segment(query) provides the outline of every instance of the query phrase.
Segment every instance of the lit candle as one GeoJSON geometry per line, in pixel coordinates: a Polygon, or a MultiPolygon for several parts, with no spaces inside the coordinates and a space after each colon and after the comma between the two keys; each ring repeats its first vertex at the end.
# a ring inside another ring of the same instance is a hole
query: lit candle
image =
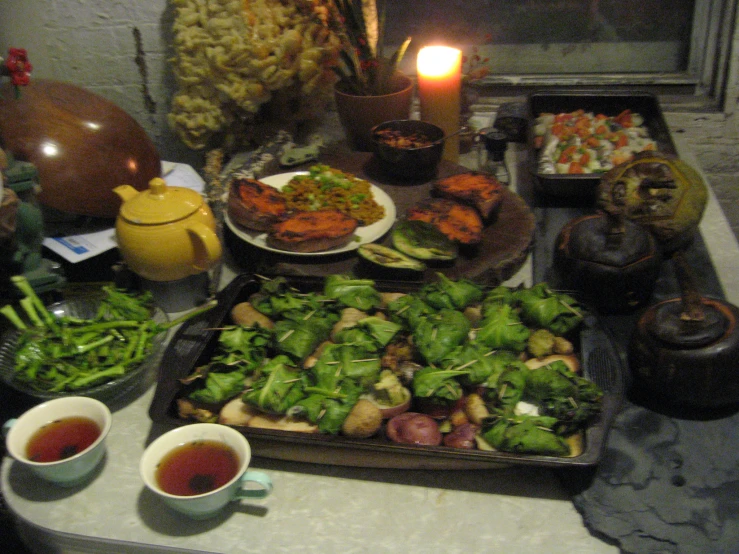
{"type": "MultiPolygon", "coordinates": [[[[417,60],[418,86],[421,119],[441,127],[447,136],[460,128],[461,67],[462,55],[460,50],[443,46],[431,46],[422,48],[419,52],[417,60]]],[[[459,137],[455,136],[445,140],[443,159],[455,162],[459,160],[459,137]]]]}

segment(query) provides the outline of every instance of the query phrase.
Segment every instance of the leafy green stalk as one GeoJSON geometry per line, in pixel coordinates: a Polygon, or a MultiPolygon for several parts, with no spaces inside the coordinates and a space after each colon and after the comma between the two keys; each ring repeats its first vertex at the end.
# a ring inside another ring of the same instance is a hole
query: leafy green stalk
{"type": "Polygon", "coordinates": [[[213,299],[175,319],[158,325],[160,329],[165,330],[170,329],[179,325],[216,307],[219,301],[213,299]]]}
{"type": "Polygon", "coordinates": [[[95,341],[82,345],[78,345],[76,348],[76,353],[82,354],[88,352],[106,344],[114,340],[114,338],[111,334],[106,336],[102,337],[95,341]]]}
{"type": "Polygon", "coordinates": [[[444,309],[429,316],[421,321],[414,331],[414,342],[419,352],[428,363],[435,364],[455,348],[466,340],[471,327],[469,320],[459,311],[448,309],[444,309]]]}
{"type": "Polygon", "coordinates": [[[459,378],[468,373],[463,370],[443,370],[432,367],[425,367],[414,374],[412,385],[413,394],[417,397],[431,399],[443,404],[450,404],[460,399],[463,394],[463,390],[459,382],[459,378]]]}
{"type": "Polygon", "coordinates": [[[359,310],[366,311],[377,307],[380,303],[380,297],[379,293],[375,288],[375,282],[370,279],[357,279],[343,275],[331,275],[326,278],[324,288],[324,293],[327,297],[338,301],[346,306],[355,308],[359,310]]]}
{"type": "Polygon", "coordinates": [[[35,305],[32,298],[26,297],[18,301],[33,326],[42,327],[47,326],[45,321],[43,321],[36,310],[35,305]]]}
{"type": "Polygon", "coordinates": [[[546,328],[558,335],[565,335],[580,325],[584,318],[584,309],[576,299],[566,294],[551,290],[547,283],[539,283],[530,288],[517,291],[514,295],[521,308],[521,318],[534,325],[546,328]]]}
{"type": "Polygon", "coordinates": [[[173,321],[160,324],[151,318],[151,294],[132,295],[120,290],[104,287],[105,294],[93,319],[84,319],[73,317],[57,317],[49,312],[24,278],[20,277],[12,280],[26,296],[19,302],[32,326],[27,325],[12,307],[4,307],[1,312],[12,321],[21,332],[15,350],[13,378],[31,388],[47,391],[76,391],[105,382],[124,374],[145,359],[151,350],[154,337],[172,327],[213,307],[216,302],[211,302],[173,321]]]}
{"type": "Polygon", "coordinates": [[[556,423],[556,418],[540,416],[519,416],[505,415],[497,418],[492,418],[493,424],[487,424],[483,427],[482,438],[492,446],[498,450],[517,453],[540,454],[561,456],[570,453],[566,441],[551,429],[556,423]]]}
{"type": "Polygon", "coordinates": [[[4,316],[19,330],[25,330],[29,328],[11,305],[6,305],[0,308],[0,313],[4,316]]]}
{"type": "Polygon", "coordinates": [[[437,271],[437,281],[424,286],[421,290],[421,295],[428,304],[438,309],[446,308],[459,309],[463,309],[472,304],[483,299],[483,290],[482,286],[465,279],[452,280],[442,273],[437,271]]]}
{"type": "Polygon", "coordinates": [[[56,319],[46,308],[42,300],[38,296],[26,277],[22,275],[15,275],[11,277],[11,281],[20,292],[24,294],[26,298],[30,298],[35,310],[49,327],[56,328],[56,319]]]}
{"type": "Polygon", "coordinates": [[[476,341],[492,349],[502,349],[523,352],[528,344],[528,339],[531,333],[530,329],[523,324],[512,306],[508,304],[490,304],[488,309],[476,332],[476,341]]]}

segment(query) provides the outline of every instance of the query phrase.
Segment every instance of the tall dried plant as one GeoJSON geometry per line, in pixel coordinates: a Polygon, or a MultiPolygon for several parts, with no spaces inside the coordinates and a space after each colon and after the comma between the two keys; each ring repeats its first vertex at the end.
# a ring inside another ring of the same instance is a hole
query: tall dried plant
{"type": "Polygon", "coordinates": [[[349,93],[360,95],[382,95],[394,92],[392,88],[392,78],[411,41],[411,37],[406,38],[396,51],[388,58],[384,56],[385,1],[379,8],[376,0],[332,0],[329,7],[331,14],[329,24],[332,31],[339,37],[342,46],[339,62],[335,69],[349,93]]]}

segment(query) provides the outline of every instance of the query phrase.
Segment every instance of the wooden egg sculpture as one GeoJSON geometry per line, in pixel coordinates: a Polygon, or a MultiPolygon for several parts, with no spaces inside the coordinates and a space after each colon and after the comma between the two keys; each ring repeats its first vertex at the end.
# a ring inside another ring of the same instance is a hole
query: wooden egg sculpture
{"type": "Polygon", "coordinates": [[[82,88],[69,84],[50,80],[32,79],[28,85],[21,88],[17,96],[9,82],[0,89],[0,143],[19,160],[31,162],[38,171],[41,190],[37,200],[43,205],[63,212],[103,218],[116,218],[121,202],[112,190],[119,185],[128,184],[139,190],[147,190],[150,179],[161,176],[161,164],[157,150],[143,129],[132,117],[111,102],[82,88]]]}

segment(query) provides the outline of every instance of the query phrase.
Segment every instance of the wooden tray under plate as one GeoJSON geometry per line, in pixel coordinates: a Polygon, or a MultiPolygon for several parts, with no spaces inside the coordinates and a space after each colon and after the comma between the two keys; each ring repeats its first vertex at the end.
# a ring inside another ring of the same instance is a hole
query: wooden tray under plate
{"type": "MultiPolygon", "coordinates": [[[[434,272],[440,271],[451,278],[465,277],[484,284],[495,285],[513,276],[524,265],[533,244],[535,232],[535,218],[527,203],[515,192],[505,188],[503,192],[503,201],[496,218],[484,229],[482,242],[475,247],[462,249],[458,258],[452,263],[429,267],[423,277],[427,280],[435,278],[434,272]]],[[[398,219],[404,217],[407,209],[429,196],[436,179],[470,171],[469,169],[451,162],[441,161],[436,178],[423,181],[404,181],[385,174],[372,153],[347,151],[338,147],[322,152],[319,162],[368,180],[386,192],[394,202],[398,219]]],[[[233,260],[243,271],[259,273],[265,275],[312,275],[321,276],[358,272],[359,256],[354,252],[325,256],[304,256],[298,257],[268,251],[251,246],[229,232],[226,237],[228,246],[233,260]]],[[[391,246],[390,232],[375,242],[391,246]]],[[[311,163],[294,169],[307,171],[311,163]]],[[[382,279],[387,277],[379,273],[368,276],[382,279]]]]}

